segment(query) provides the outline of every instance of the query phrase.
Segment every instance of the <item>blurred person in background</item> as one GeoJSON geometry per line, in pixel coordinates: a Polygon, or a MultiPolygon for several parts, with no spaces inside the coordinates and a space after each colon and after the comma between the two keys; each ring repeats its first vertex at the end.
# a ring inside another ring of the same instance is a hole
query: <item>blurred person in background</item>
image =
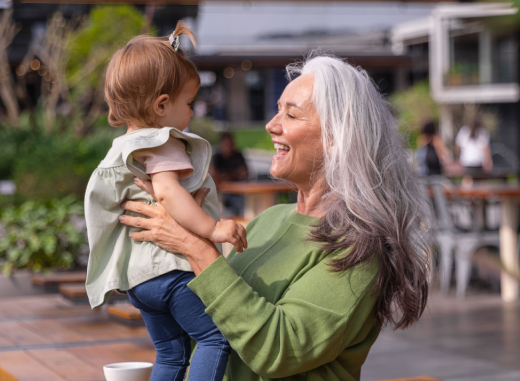
{"type": "MultiPolygon", "coordinates": [[[[218,187],[219,183],[223,181],[247,181],[249,173],[244,156],[236,149],[234,137],[231,133],[227,132],[221,135],[219,145],[218,151],[213,155],[209,172],[218,187]]],[[[223,215],[232,215],[239,216],[243,214],[244,210],[244,199],[243,195],[235,194],[223,194],[222,199],[224,210],[222,211],[223,215]]]]}
{"type": "Polygon", "coordinates": [[[443,166],[451,161],[449,155],[448,151],[441,137],[437,133],[437,128],[435,122],[431,121],[425,123],[417,140],[417,149],[416,154],[420,175],[424,176],[441,175],[443,170],[443,166]]]}
{"type": "Polygon", "coordinates": [[[491,171],[493,165],[491,155],[489,143],[490,143],[490,137],[488,132],[481,125],[480,121],[475,119],[470,126],[462,126],[456,137],[456,145],[460,164],[465,168],[465,174],[469,176],[476,175],[491,171]]]}

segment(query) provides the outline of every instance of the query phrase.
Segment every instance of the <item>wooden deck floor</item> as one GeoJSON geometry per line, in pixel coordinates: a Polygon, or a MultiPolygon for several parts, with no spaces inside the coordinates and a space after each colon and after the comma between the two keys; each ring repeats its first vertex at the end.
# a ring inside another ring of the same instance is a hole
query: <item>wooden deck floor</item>
{"type": "Polygon", "coordinates": [[[19,380],[24,381],[104,381],[102,366],[112,362],[135,361],[155,362],[155,350],[144,327],[130,328],[109,319],[107,312],[103,310],[92,311],[88,305],[75,305],[58,295],[33,296],[10,298],[0,300],[0,380],[5,381],[19,380]]]}
{"type": "MultiPolygon", "coordinates": [[[[498,294],[474,294],[463,300],[434,294],[421,321],[414,327],[405,331],[384,330],[371,351],[362,372],[362,381],[368,381],[425,375],[448,381],[520,381],[520,302],[502,303],[498,294]]],[[[110,320],[105,310],[92,311],[88,305],[75,305],[57,294],[4,298],[0,299],[0,381],[104,381],[102,366],[111,362],[144,361],[154,362],[155,352],[144,327],[130,328],[110,320]]]]}

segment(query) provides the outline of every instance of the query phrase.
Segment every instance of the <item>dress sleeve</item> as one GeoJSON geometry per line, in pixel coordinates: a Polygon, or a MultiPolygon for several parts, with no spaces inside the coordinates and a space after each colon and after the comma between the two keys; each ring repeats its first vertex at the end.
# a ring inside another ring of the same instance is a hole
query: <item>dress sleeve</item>
{"type": "Polygon", "coordinates": [[[166,143],[158,147],[138,150],[133,153],[134,159],[145,165],[146,173],[150,174],[168,171],[178,171],[181,179],[187,177],[193,173],[193,167],[189,157],[186,152],[186,148],[183,142],[179,139],[170,137],[166,143]]]}
{"type": "Polygon", "coordinates": [[[374,311],[378,295],[372,293],[372,287],[377,273],[374,269],[375,262],[365,266],[357,266],[343,273],[331,272],[326,259],[312,268],[288,288],[282,298],[274,305],[258,295],[233,269],[224,258],[220,257],[187,285],[201,298],[206,307],[206,311],[210,316],[242,360],[258,375],[269,378],[281,378],[308,371],[334,360],[348,347],[361,342],[376,323],[374,311]]]}

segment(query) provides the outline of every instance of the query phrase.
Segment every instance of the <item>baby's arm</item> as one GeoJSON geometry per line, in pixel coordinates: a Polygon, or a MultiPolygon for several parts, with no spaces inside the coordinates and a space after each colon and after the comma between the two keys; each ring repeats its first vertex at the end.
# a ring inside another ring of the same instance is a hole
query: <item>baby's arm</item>
{"type": "Polygon", "coordinates": [[[243,248],[247,248],[247,243],[245,233],[245,229],[239,224],[231,220],[217,222],[204,211],[195,201],[185,188],[180,185],[179,180],[179,173],[176,171],[165,171],[151,174],[152,183],[157,200],[176,221],[182,226],[201,236],[218,243],[229,242],[233,244],[238,252],[242,252],[243,248]]]}

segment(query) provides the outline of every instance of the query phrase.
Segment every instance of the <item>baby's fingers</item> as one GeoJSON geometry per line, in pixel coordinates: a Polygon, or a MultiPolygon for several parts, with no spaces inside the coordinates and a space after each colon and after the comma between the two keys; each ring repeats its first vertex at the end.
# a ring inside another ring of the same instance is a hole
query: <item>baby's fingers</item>
{"type": "Polygon", "coordinates": [[[136,177],[134,179],[134,183],[140,188],[144,190],[148,193],[156,200],[156,198],[153,187],[152,182],[147,180],[143,180],[136,177]]]}
{"type": "Polygon", "coordinates": [[[247,249],[248,245],[246,235],[246,231],[244,227],[240,224],[238,224],[238,233],[243,246],[243,247],[247,249]]]}
{"type": "Polygon", "coordinates": [[[241,253],[242,251],[243,253],[243,245],[241,240],[238,234],[235,234],[230,241],[234,246],[236,251],[241,253]]]}

